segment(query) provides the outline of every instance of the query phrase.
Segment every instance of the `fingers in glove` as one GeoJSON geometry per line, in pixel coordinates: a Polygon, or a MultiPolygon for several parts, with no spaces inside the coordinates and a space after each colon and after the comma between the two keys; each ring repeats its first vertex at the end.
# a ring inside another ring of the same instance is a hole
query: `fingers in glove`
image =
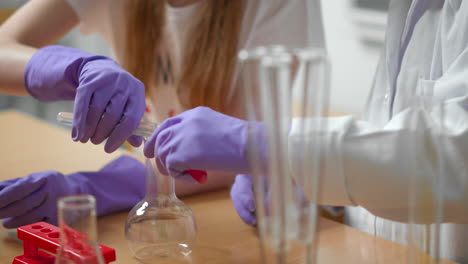
{"type": "Polygon", "coordinates": [[[105,146],[105,151],[109,153],[113,152],[118,148],[131,136],[133,132],[138,126],[143,116],[145,108],[144,102],[135,102],[135,98],[130,97],[125,105],[122,116],[118,124],[115,126],[108,139],[105,146]]]}
{"type": "Polygon", "coordinates": [[[144,139],[140,136],[133,135],[126,140],[134,147],[138,147],[142,144],[143,140],[144,139]]]}
{"type": "Polygon", "coordinates": [[[7,180],[0,182],[0,191],[1,191],[6,187],[11,185],[21,179],[22,178],[17,178],[13,179],[7,180]]]}
{"type": "Polygon", "coordinates": [[[119,93],[113,97],[108,103],[105,108],[105,110],[100,118],[95,130],[91,138],[91,142],[94,144],[98,144],[102,143],[105,139],[109,137],[114,128],[118,125],[120,120],[122,117],[124,109],[124,105],[126,101],[126,99],[123,94],[119,93]]]}
{"type": "Polygon", "coordinates": [[[80,138],[80,142],[85,143],[95,134],[98,125],[102,117],[105,112],[107,106],[112,95],[103,89],[99,89],[93,93],[90,99],[88,112],[86,122],[85,134],[80,138]]]}
{"type": "Polygon", "coordinates": [[[256,218],[255,214],[251,212],[246,211],[242,213],[240,213],[240,215],[241,219],[247,224],[251,226],[255,226],[257,224],[256,219],[256,218]]]}
{"type": "Polygon", "coordinates": [[[102,115],[104,110],[103,108],[89,108],[88,111],[86,122],[86,130],[84,136],[80,138],[80,142],[82,143],[86,143],[94,134],[98,123],[101,118],[102,115]]]}
{"type": "Polygon", "coordinates": [[[244,193],[236,193],[234,199],[233,197],[233,201],[239,205],[237,206],[244,208],[250,212],[254,213],[256,208],[254,197],[253,193],[248,194],[244,193]]]}
{"type": "Polygon", "coordinates": [[[33,208],[35,208],[44,203],[48,196],[48,194],[42,190],[37,190],[39,191],[34,192],[25,198],[12,203],[0,209],[0,219],[9,217],[13,217],[20,216],[26,213],[33,208]]]}
{"type": "Polygon", "coordinates": [[[238,214],[243,221],[249,225],[253,226],[256,225],[256,218],[255,213],[247,209],[247,207],[243,204],[239,202],[234,202],[234,206],[238,214]]]}
{"type": "Polygon", "coordinates": [[[72,126],[72,138],[74,141],[78,141],[85,136],[86,132],[86,123],[89,109],[89,105],[91,100],[92,94],[87,94],[86,90],[91,88],[87,86],[89,85],[85,85],[77,87],[77,94],[75,98],[74,107],[73,119],[72,126]]]}
{"type": "Polygon", "coordinates": [[[147,158],[152,158],[156,155],[155,154],[156,141],[159,136],[160,132],[161,133],[172,126],[178,124],[182,121],[179,117],[173,117],[167,119],[155,130],[151,136],[147,141],[144,147],[144,153],[147,158]]]}
{"type": "MultiPolygon", "coordinates": [[[[3,226],[6,228],[16,228],[20,226],[26,225],[42,221],[44,221],[49,218],[51,218],[54,216],[48,216],[44,214],[38,213],[42,210],[44,206],[47,206],[46,199],[44,202],[37,207],[33,208],[26,213],[20,216],[14,217],[10,217],[3,220],[3,226]]],[[[54,224],[58,224],[56,223],[51,223],[54,224]]]]}
{"type": "Polygon", "coordinates": [[[167,159],[166,160],[166,165],[165,163],[166,168],[168,171],[170,176],[174,178],[176,180],[181,181],[188,184],[194,184],[197,182],[196,181],[187,171],[191,169],[192,168],[189,168],[185,162],[178,160],[180,159],[175,159],[174,156],[169,155],[167,159]]]}
{"type": "Polygon", "coordinates": [[[21,179],[11,185],[6,187],[0,191],[0,208],[7,206],[19,200],[21,200],[28,196],[32,193],[38,190],[47,183],[47,179],[45,178],[34,179],[32,174],[29,176],[21,179]]]}
{"type": "Polygon", "coordinates": [[[155,147],[156,151],[156,155],[155,157],[157,166],[158,166],[159,171],[165,175],[169,175],[169,172],[167,167],[166,166],[166,160],[171,151],[171,146],[164,143],[171,139],[172,134],[171,130],[167,129],[159,134],[158,138],[157,138],[155,147]]]}
{"type": "Polygon", "coordinates": [[[253,189],[252,178],[250,175],[241,174],[236,176],[235,183],[232,189],[232,192],[235,193],[238,198],[249,211],[254,212],[256,208],[253,189]]]}

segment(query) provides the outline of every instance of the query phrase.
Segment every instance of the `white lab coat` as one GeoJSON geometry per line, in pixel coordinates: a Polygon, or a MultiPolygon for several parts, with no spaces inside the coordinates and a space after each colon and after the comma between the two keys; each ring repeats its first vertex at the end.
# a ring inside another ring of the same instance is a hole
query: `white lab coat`
{"type": "MultiPolygon", "coordinates": [[[[395,222],[408,222],[409,180],[408,174],[415,159],[430,160],[430,151],[414,154],[412,146],[424,142],[411,131],[416,119],[421,130],[439,131],[441,124],[436,110],[421,112],[410,110],[412,96],[418,93],[432,94],[435,99],[446,102],[444,119],[445,129],[443,133],[444,150],[442,158],[445,165],[444,178],[444,222],[468,223],[468,1],[456,0],[395,0],[390,3],[387,37],[368,102],[364,120],[358,120],[350,116],[329,119],[328,133],[321,133],[321,141],[316,147],[326,150],[320,202],[324,204],[358,206],[347,208],[347,222],[359,229],[399,242],[405,243],[407,225],[395,222]]],[[[468,229],[466,225],[444,224],[442,228],[442,257],[468,263],[468,229]]],[[[438,174],[429,165],[417,169],[417,186],[423,186],[431,181],[430,175],[438,174]]],[[[299,119],[294,119],[290,141],[292,150],[304,141],[297,135],[299,119]]],[[[292,159],[303,159],[296,152],[292,151],[292,159]]]]}

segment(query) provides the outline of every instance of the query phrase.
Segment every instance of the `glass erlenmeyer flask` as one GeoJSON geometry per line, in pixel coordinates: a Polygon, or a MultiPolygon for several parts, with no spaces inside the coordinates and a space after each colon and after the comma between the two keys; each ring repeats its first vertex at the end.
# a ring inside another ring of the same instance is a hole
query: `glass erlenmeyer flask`
{"type": "Polygon", "coordinates": [[[125,234],[130,249],[136,258],[145,263],[157,263],[159,258],[186,256],[190,254],[196,240],[197,228],[193,213],[190,208],[176,197],[174,187],[174,179],[169,176],[164,176],[160,174],[156,174],[154,159],[146,159],[146,167],[147,193],[143,200],[136,204],[130,212],[127,218],[125,226],[125,234]]]}
{"type": "Polygon", "coordinates": [[[95,198],[90,195],[78,195],[74,196],[69,196],[62,198],[58,201],[58,213],[60,229],[60,247],[57,254],[55,264],[103,264],[105,263],[97,242],[97,235],[96,205],[95,198]]]}

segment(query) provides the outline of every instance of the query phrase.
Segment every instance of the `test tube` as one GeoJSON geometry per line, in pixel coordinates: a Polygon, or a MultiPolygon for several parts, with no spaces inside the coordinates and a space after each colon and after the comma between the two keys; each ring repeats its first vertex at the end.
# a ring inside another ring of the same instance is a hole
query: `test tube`
{"type": "MultiPolygon", "coordinates": [[[[157,127],[158,127],[158,124],[149,122],[140,122],[139,126],[133,131],[133,135],[140,136],[144,138],[149,138],[157,127]]],[[[57,116],[57,121],[61,124],[65,126],[71,127],[72,126],[73,118],[73,113],[65,112],[59,112],[57,116]]]]}
{"type": "Polygon", "coordinates": [[[413,94],[408,101],[408,105],[412,119],[410,123],[411,151],[412,155],[409,178],[410,178],[408,201],[409,199],[409,213],[408,244],[410,249],[408,256],[408,263],[440,263],[441,257],[441,227],[444,217],[443,207],[444,201],[444,176],[447,172],[444,154],[445,116],[444,103],[437,100],[432,95],[432,89],[424,82],[420,82],[413,94]]]}
{"type": "Polygon", "coordinates": [[[257,129],[256,124],[263,122],[263,116],[259,105],[261,101],[259,88],[260,84],[260,69],[262,57],[266,55],[267,47],[258,47],[251,50],[243,50],[239,52],[238,57],[239,62],[241,68],[239,77],[243,101],[245,106],[248,123],[247,131],[248,149],[247,154],[252,173],[256,205],[257,228],[260,239],[260,247],[262,251],[262,259],[264,262],[266,258],[265,253],[266,243],[269,232],[269,226],[266,220],[269,214],[267,208],[266,199],[268,191],[268,185],[266,165],[267,162],[263,154],[268,153],[268,147],[265,143],[265,149],[261,150],[261,140],[262,135],[257,133],[257,129]]]}
{"type": "MultiPolygon", "coordinates": [[[[317,50],[302,49],[294,51],[283,46],[267,46],[243,51],[238,55],[242,68],[240,77],[246,105],[248,119],[252,125],[248,135],[248,151],[249,161],[254,172],[254,186],[257,209],[256,213],[262,248],[272,249],[274,253],[273,259],[264,256],[264,263],[283,263],[288,261],[291,252],[296,251],[294,258],[298,258],[296,248],[299,243],[310,253],[306,254],[306,263],[314,263],[314,237],[317,215],[316,198],[308,200],[307,195],[316,195],[319,188],[317,183],[319,166],[316,167],[317,173],[303,170],[299,174],[302,178],[292,178],[291,166],[289,156],[291,151],[302,151],[304,155],[307,148],[291,150],[289,140],[292,121],[293,106],[308,106],[295,117],[302,119],[313,117],[324,116],[328,107],[328,93],[323,92],[328,90],[328,62],[322,50],[317,56],[317,50]],[[303,80],[297,88],[306,96],[307,100],[302,97],[297,102],[292,99],[293,84],[291,76],[295,78],[295,86],[299,78],[303,80]],[[258,135],[258,121],[265,126],[265,135],[258,135]],[[318,101],[317,105],[311,105],[318,101]],[[305,77],[314,74],[309,78],[305,77]]],[[[299,134],[300,146],[304,143],[310,143],[310,137],[302,137],[306,133],[304,127],[299,134]]],[[[313,123],[308,124],[315,129],[323,129],[323,122],[313,123]]],[[[311,163],[303,159],[300,167],[311,163]]],[[[313,133],[309,126],[308,132],[313,133]]]]}
{"type": "Polygon", "coordinates": [[[285,253],[288,248],[288,237],[289,229],[295,225],[288,226],[287,219],[287,201],[292,194],[291,189],[291,179],[288,168],[287,159],[287,135],[290,119],[290,69],[291,57],[283,46],[266,46],[248,50],[244,50],[239,53],[239,59],[241,67],[240,81],[247,111],[247,117],[250,122],[248,130],[248,152],[249,162],[253,172],[253,178],[256,203],[257,224],[259,232],[264,263],[282,263],[286,260],[285,253]],[[259,134],[258,128],[260,123],[265,129],[265,134],[259,134]],[[268,259],[272,256],[264,252],[273,250],[273,259],[268,259]]]}
{"type": "Polygon", "coordinates": [[[297,158],[290,159],[297,164],[291,164],[293,177],[297,187],[305,196],[299,205],[299,227],[298,240],[305,245],[306,249],[305,259],[305,263],[316,263],[316,232],[318,216],[318,211],[317,207],[320,188],[320,178],[321,172],[324,168],[321,159],[323,152],[328,151],[324,147],[320,147],[321,135],[326,134],[327,128],[327,120],[329,105],[330,77],[330,64],[325,50],[316,48],[303,48],[293,51],[298,63],[296,77],[293,86],[293,130],[290,136],[290,155],[297,158]],[[303,157],[308,157],[307,160],[303,157]]]}
{"type": "Polygon", "coordinates": [[[290,245],[290,240],[294,238],[294,233],[297,228],[293,220],[297,215],[297,210],[293,201],[292,179],[290,176],[288,162],[288,133],[291,122],[291,80],[290,82],[292,57],[289,53],[279,53],[265,56],[262,60],[260,75],[261,105],[267,133],[267,139],[269,148],[268,157],[269,157],[268,168],[269,176],[271,180],[271,226],[273,247],[277,249],[279,262],[282,262],[290,245]]]}

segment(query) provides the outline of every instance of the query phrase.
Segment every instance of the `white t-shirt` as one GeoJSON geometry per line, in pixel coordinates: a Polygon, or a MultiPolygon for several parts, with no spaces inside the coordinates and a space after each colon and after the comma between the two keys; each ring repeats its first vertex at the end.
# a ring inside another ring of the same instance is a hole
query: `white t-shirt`
{"type": "MultiPolygon", "coordinates": [[[[295,0],[257,0],[255,1],[246,1],[243,22],[239,39],[239,50],[262,45],[286,45],[290,47],[299,47],[314,46],[320,48],[324,47],[322,23],[309,23],[308,14],[321,19],[320,5],[319,1],[295,0]],[[309,28],[308,32],[304,32],[304,28],[309,28]]],[[[80,21],[78,28],[84,34],[95,33],[103,37],[113,50],[118,62],[118,50],[122,49],[124,44],[125,25],[124,16],[125,0],[66,0],[78,14],[80,21]]],[[[166,65],[170,62],[173,70],[168,78],[178,74],[177,64],[178,60],[174,55],[182,53],[185,40],[182,30],[189,24],[193,15],[197,10],[201,2],[183,7],[175,7],[167,6],[167,22],[166,33],[163,39],[164,44],[168,49],[168,54],[163,54],[160,62],[166,65]]],[[[154,113],[155,121],[160,122],[172,114],[177,114],[185,110],[179,102],[174,89],[171,85],[166,85],[158,89],[158,93],[148,104],[154,113]]],[[[234,108],[242,108],[241,104],[235,98],[234,94],[240,87],[233,87],[230,98],[226,98],[226,102],[234,108]]],[[[235,110],[231,115],[242,117],[235,110]]]]}

